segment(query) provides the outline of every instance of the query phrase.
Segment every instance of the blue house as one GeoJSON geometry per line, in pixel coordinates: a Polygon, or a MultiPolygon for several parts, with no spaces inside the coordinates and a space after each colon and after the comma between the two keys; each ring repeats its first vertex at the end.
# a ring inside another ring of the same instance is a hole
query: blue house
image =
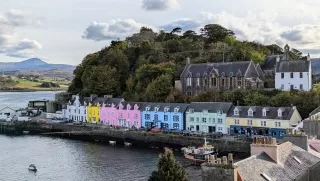
{"type": "Polygon", "coordinates": [[[141,126],[151,128],[156,127],[154,128],[173,129],[181,130],[185,129],[185,112],[189,104],[177,103],[145,103],[141,110],[141,119],[142,121],[141,126]]]}

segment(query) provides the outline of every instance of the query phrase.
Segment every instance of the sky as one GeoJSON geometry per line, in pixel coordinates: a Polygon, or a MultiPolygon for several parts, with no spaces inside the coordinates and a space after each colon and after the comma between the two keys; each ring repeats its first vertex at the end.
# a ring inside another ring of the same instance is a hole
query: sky
{"type": "Polygon", "coordinates": [[[286,44],[301,51],[306,54],[310,52],[311,58],[320,57],[320,10],[320,1],[316,0],[220,0],[101,0],[10,0],[1,2],[0,11],[0,62],[8,62],[21,61],[33,57],[37,57],[49,63],[59,63],[75,65],[79,64],[86,55],[97,51],[109,45],[111,40],[123,39],[138,31],[143,26],[152,28],[156,31],[163,29],[170,31],[176,27],[180,27],[184,30],[192,29],[197,31],[206,24],[219,24],[234,31],[238,39],[242,40],[255,41],[265,44],[277,44],[282,47],[286,44]]]}

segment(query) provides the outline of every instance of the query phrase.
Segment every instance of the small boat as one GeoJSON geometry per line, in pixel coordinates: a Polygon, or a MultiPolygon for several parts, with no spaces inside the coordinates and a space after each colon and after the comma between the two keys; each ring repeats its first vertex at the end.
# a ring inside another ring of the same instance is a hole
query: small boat
{"type": "Polygon", "coordinates": [[[30,164],[28,169],[31,171],[32,171],[36,172],[37,170],[36,166],[34,164],[30,164]]]}
{"type": "Polygon", "coordinates": [[[29,131],[23,131],[23,134],[29,134],[29,131]]]}
{"type": "Polygon", "coordinates": [[[115,145],[116,143],[116,141],[109,141],[109,144],[115,145]]]}
{"type": "Polygon", "coordinates": [[[208,157],[214,157],[217,153],[214,146],[210,145],[208,145],[208,143],[206,140],[206,138],[204,138],[205,142],[203,146],[197,148],[193,146],[189,147],[183,147],[181,150],[183,151],[184,155],[185,158],[191,161],[195,164],[198,165],[205,162],[210,158],[208,157]]]}
{"type": "Polygon", "coordinates": [[[124,141],[124,145],[127,146],[131,146],[132,144],[133,143],[125,142],[124,141]]]}

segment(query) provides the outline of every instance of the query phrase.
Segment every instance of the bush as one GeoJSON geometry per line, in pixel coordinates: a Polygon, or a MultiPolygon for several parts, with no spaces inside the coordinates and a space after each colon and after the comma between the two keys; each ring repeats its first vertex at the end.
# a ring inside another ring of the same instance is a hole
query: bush
{"type": "Polygon", "coordinates": [[[51,87],[55,88],[60,87],[60,85],[52,82],[43,82],[40,86],[40,87],[45,88],[53,88],[51,87]]]}

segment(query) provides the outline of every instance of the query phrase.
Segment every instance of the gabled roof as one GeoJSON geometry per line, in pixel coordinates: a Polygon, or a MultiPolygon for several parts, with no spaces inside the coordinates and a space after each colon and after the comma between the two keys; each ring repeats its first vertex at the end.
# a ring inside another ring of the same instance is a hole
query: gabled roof
{"type": "Polygon", "coordinates": [[[186,66],[181,75],[181,77],[186,77],[190,76],[195,77],[199,76],[200,77],[211,76],[212,74],[219,75],[229,76],[231,75],[235,76],[240,75],[244,76],[246,73],[251,63],[254,63],[251,61],[241,61],[239,62],[231,62],[211,63],[190,64],[186,65],[186,66]]]}
{"type": "Polygon", "coordinates": [[[294,108],[292,107],[272,107],[254,106],[233,106],[228,113],[228,117],[250,118],[255,118],[270,119],[289,120],[290,120],[294,112],[294,108]],[[248,112],[249,108],[253,108],[254,109],[253,116],[248,116],[248,112]],[[235,115],[234,114],[234,110],[236,107],[239,111],[239,116],[235,115]],[[278,111],[280,108],[283,112],[282,111],[282,116],[280,119],[278,116],[278,111]],[[265,108],[269,110],[266,112],[266,116],[263,116],[262,110],[265,108]]]}
{"type": "Polygon", "coordinates": [[[166,108],[169,108],[168,112],[174,112],[174,109],[178,107],[179,107],[178,113],[179,112],[184,113],[189,105],[190,104],[180,103],[153,103],[147,102],[142,106],[141,110],[144,111],[145,111],[148,106],[150,109],[150,111],[154,111],[155,107],[159,108],[158,112],[164,112],[165,107],[166,108]]]}
{"type": "Polygon", "coordinates": [[[276,72],[307,72],[309,71],[309,67],[310,61],[304,60],[282,60],[276,63],[276,72]]]}
{"type": "Polygon", "coordinates": [[[224,111],[222,112],[227,113],[232,106],[232,103],[222,102],[192,102],[188,108],[187,111],[188,111],[193,108],[194,112],[202,112],[204,110],[208,110],[208,112],[217,113],[219,111],[224,111]]]}
{"type": "Polygon", "coordinates": [[[261,175],[262,173],[266,175],[271,178],[271,180],[291,181],[296,179],[300,176],[308,172],[308,170],[315,165],[320,162],[320,158],[291,143],[292,142],[286,142],[278,146],[278,164],[270,157],[264,152],[254,155],[248,158],[235,163],[236,166],[238,166],[238,171],[241,176],[244,180],[261,181],[266,181],[261,175]]]}
{"type": "Polygon", "coordinates": [[[7,106],[6,106],[2,108],[0,108],[0,112],[5,109],[8,108],[6,109],[10,109],[14,111],[16,110],[7,106]]]}
{"type": "Polygon", "coordinates": [[[284,57],[284,54],[282,54],[280,55],[272,55],[266,56],[264,62],[261,67],[263,71],[270,70],[275,70],[276,62],[276,60],[277,56],[279,56],[280,60],[284,57]]]}
{"type": "MultiPolygon", "coordinates": [[[[134,106],[137,105],[138,106],[138,110],[141,110],[142,106],[146,103],[144,102],[122,102],[118,105],[122,104],[123,106],[123,110],[127,110],[127,105],[130,105],[131,107],[130,111],[131,110],[134,110],[134,106]]],[[[120,109],[119,106],[118,109],[120,109]]]]}

